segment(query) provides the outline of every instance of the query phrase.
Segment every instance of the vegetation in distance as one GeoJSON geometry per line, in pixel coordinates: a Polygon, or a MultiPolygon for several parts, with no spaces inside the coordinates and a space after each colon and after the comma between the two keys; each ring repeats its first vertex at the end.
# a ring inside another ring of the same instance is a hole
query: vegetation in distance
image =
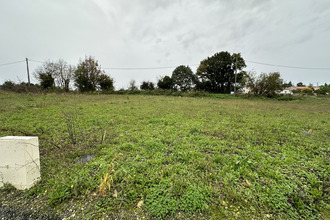
{"type": "Polygon", "coordinates": [[[0,91],[0,136],[15,135],[29,135],[38,136],[40,145],[41,181],[31,189],[22,192],[14,190],[8,185],[0,189],[0,206],[26,210],[32,216],[46,215],[61,218],[93,219],[112,218],[141,218],[214,219],[218,218],[233,219],[330,219],[329,189],[330,98],[309,97],[289,102],[282,102],[270,99],[219,99],[211,97],[195,98],[188,97],[125,95],[49,94],[20,94],[0,91]],[[84,160],[88,155],[92,160],[84,160]]]}
{"type": "MultiPolygon", "coordinates": [[[[235,53],[231,54],[226,51],[222,51],[201,61],[195,74],[189,66],[181,65],[174,69],[171,76],[164,76],[160,78],[156,84],[149,81],[143,81],[140,86],[137,86],[135,80],[131,80],[127,90],[121,89],[116,91],[113,84],[114,80],[102,70],[98,61],[91,56],[87,56],[79,61],[77,66],[70,65],[63,60],[53,61],[46,61],[34,71],[34,76],[40,84],[27,86],[23,83],[17,85],[13,82],[9,81],[4,82],[0,87],[2,90],[24,92],[34,92],[39,91],[54,92],[68,92],[74,89],[79,92],[124,93],[138,93],[140,88],[140,91],[148,91],[149,95],[154,93],[150,91],[158,90],[154,94],[162,93],[170,91],[183,93],[188,92],[197,92],[217,94],[241,93],[243,88],[248,90],[248,95],[272,97],[277,97],[280,91],[288,87],[293,86],[291,82],[285,84],[279,72],[267,73],[263,73],[258,76],[253,72],[247,72],[243,70],[246,66],[245,62],[239,53],[235,53]]],[[[302,94],[312,94],[316,93],[325,95],[330,93],[330,86],[324,84],[321,88],[316,91],[312,85],[301,90],[302,94]]],[[[301,91],[294,91],[296,93],[301,91]]]]}

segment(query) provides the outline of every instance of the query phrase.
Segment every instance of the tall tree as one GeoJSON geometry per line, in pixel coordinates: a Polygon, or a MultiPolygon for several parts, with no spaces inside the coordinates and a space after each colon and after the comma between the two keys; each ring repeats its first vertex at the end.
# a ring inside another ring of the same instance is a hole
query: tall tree
{"type": "Polygon", "coordinates": [[[128,90],[131,91],[137,91],[138,89],[138,87],[136,85],[136,81],[135,80],[131,80],[129,83],[128,90]]]}
{"type": "Polygon", "coordinates": [[[54,73],[55,85],[63,89],[65,89],[65,91],[69,91],[69,86],[70,82],[73,77],[75,69],[75,67],[66,63],[64,60],[60,59],[58,61],[54,63],[55,70],[54,73]]]}
{"type": "Polygon", "coordinates": [[[249,87],[252,92],[256,95],[261,95],[269,97],[272,97],[276,95],[276,92],[282,90],[283,86],[283,80],[278,72],[274,72],[272,73],[263,73],[258,76],[257,76],[253,73],[247,74],[245,77],[244,81],[246,86],[249,87]]]}
{"type": "Polygon", "coordinates": [[[42,88],[45,89],[51,88],[55,86],[55,80],[54,78],[56,69],[54,63],[49,61],[46,62],[45,62],[40,66],[38,66],[34,72],[34,76],[39,82],[42,88]]]}
{"type": "Polygon", "coordinates": [[[196,77],[193,73],[193,72],[189,66],[179,65],[181,66],[176,67],[172,74],[172,79],[173,85],[175,89],[179,89],[182,91],[186,91],[194,87],[196,81],[196,77]]]}
{"type": "Polygon", "coordinates": [[[283,89],[284,88],[292,87],[292,82],[290,81],[287,83],[283,83],[282,87],[283,85],[283,89]]]}
{"type": "MultiPolygon", "coordinates": [[[[212,57],[209,57],[201,62],[197,70],[196,76],[197,75],[200,81],[197,84],[198,89],[202,89],[210,92],[219,93],[230,93],[234,85],[235,81],[235,69],[237,68],[238,71],[243,69],[246,65],[244,60],[239,53],[235,54],[235,53],[231,55],[229,52],[223,52],[223,51],[213,55],[212,57]]],[[[243,74],[238,72],[237,77],[237,82],[241,82],[243,74]]]]}
{"type": "Polygon", "coordinates": [[[52,78],[54,82],[51,86],[52,87],[54,86],[63,89],[67,91],[69,91],[69,86],[71,78],[72,79],[74,71],[74,66],[68,64],[63,60],[59,60],[54,62],[52,61],[47,61],[37,68],[34,73],[34,77],[39,81],[42,87],[46,86],[50,87],[50,79],[52,78]],[[49,82],[44,82],[42,81],[46,80],[49,82]]]}
{"type": "Polygon", "coordinates": [[[173,88],[173,82],[172,78],[168,76],[165,76],[159,79],[157,84],[158,88],[166,90],[169,90],[173,88]]]}
{"type": "Polygon", "coordinates": [[[92,57],[90,55],[89,57],[85,57],[85,60],[81,60],[76,69],[74,75],[75,85],[81,93],[82,92],[95,91],[99,89],[101,89],[100,86],[100,77],[106,78],[105,77],[101,75],[105,75],[104,71],[102,71],[98,63],[99,62],[92,57]]]}
{"type": "Polygon", "coordinates": [[[99,89],[102,91],[113,91],[114,89],[113,83],[113,79],[111,78],[107,75],[103,73],[99,75],[98,80],[99,89]]]}
{"type": "Polygon", "coordinates": [[[143,81],[141,85],[140,84],[140,89],[143,90],[154,90],[154,83],[152,82],[147,81],[143,81]]]}
{"type": "Polygon", "coordinates": [[[52,77],[51,73],[42,73],[39,75],[40,83],[41,87],[44,89],[46,89],[53,88],[55,84],[54,82],[54,78],[52,77]]]}

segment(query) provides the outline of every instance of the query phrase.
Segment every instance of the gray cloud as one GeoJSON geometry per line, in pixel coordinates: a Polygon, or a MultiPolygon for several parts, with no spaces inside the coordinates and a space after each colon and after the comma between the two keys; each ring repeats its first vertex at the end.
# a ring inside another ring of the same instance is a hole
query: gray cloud
{"type": "MultiPolygon", "coordinates": [[[[22,1],[14,0],[1,2],[0,13],[1,40],[0,45],[0,64],[21,60],[28,58],[38,60],[55,60],[61,58],[72,64],[76,64],[78,60],[86,55],[93,55],[105,67],[142,67],[171,66],[195,64],[219,51],[240,52],[246,60],[285,65],[316,67],[327,67],[330,56],[330,2],[326,0],[285,1],[271,0],[240,0],[236,1],[224,0],[194,0],[166,1],[142,0],[138,1],[126,0],[121,1],[107,0],[80,1],[76,0],[68,1],[63,0],[53,1],[30,0],[22,1]]],[[[296,82],[312,83],[330,81],[329,71],[313,71],[278,68],[248,63],[247,70],[254,69],[258,72],[280,71],[284,79],[296,82]]],[[[134,71],[106,70],[115,79],[117,88],[125,87],[132,78],[139,82],[143,80],[155,80],[161,75],[170,75],[173,69],[134,71]]],[[[26,79],[24,62],[14,65],[0,66],[0,83],[6,80],[26,79]]],[[[30,63],[31,71],[41,63],[30,63]]]]}

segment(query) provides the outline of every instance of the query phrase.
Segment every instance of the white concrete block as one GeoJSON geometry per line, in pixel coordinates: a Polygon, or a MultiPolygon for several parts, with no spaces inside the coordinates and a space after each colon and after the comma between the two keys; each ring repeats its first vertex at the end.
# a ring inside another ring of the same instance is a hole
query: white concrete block
{"type": "Polygon", "coordinates": [[[5,183],[10,183],[16,188],[22,190],[31,188],[40,178],[40,161],[39,150],[38,137],[14,136],[8,136],[0,138],[0,188],[5,183]]]}

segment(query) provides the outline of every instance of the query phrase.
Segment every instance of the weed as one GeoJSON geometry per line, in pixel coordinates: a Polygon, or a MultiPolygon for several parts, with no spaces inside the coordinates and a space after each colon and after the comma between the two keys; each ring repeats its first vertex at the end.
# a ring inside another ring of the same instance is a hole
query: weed
{"type": "Polygon", "coordinates": [[[104,196],[106,190],[109,190],[110,191],[111,186],[113,183],[113,177],[112,177],[114,170],[112,169],[108,171],[101,180],[101,183],[99,187],[99,194],[102,196],[104,196]]]}
{"type": "Polygon", "coordinates": [[[7,193],[9,193],[17,191],[17,190],[12,184],[8,183],[4,183],[2,187],[0,187],[0,192],[7,193]]]}
{"type": "Polygon", "coordinates": [[[77,122],[77,110],[75,109],[67,111],[63,110],[62,112],[65,124],[66,124],[67,131],[69,136],[69,140],[70,140],[72,144],[76,144],[77,140],[77,133],[79,128],[77,122]]]}

